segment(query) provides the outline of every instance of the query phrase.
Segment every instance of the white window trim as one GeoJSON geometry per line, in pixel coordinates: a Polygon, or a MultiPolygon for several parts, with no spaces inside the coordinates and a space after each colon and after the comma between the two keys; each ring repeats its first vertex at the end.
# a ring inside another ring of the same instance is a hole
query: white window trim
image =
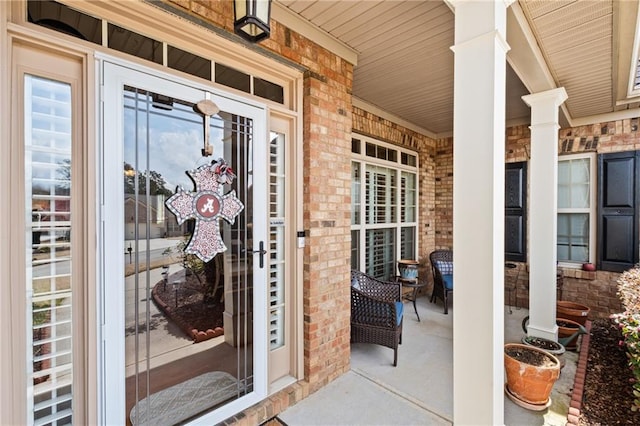
{"type": "MultiPolygon", "coordinates": [[[[557,208],[557,214],[566,213],[585,213],[589,214],[589,241],[588,245],[589,253],[588,263],[595,263],[596,257],[596,253],[597,237],[596,233],[597,213],[597,159],[595,153],[579,153],[579,154],[560,155],[557,162],[588,158],[590,162],[589,171],[590,175],[589,202],[589,208],[557,208]]],[[[576,262],[558,261],[558,266],[571,269],[582,269],[582,263],[576,262]]],[[[556,251],[557,249],[557,241],[556,243],[556,251]]]]}
{"type": "Polygon", "coordinates": [[[391,144],[366,136],[356,133],[352,133],[351,138],[361,140],[360,153],[351,153],[351,163],[359,163],[361,168],[361,175],[360,204],[361,210],[360,223],[351,225],[351,231],[359,231],[359,266],[362,271],[366,264],[366,231],[370,229],[384,229],[393,228],[396,232],[395,250],[399,259],[401,251],[401,232],[403,227],[415,227],[416,232],[414,249],[416,254],[419,254],[418,220],[420,216],[419,209],[420,190],[419,179],[419,156],[418,152],[396,145],[391,144]],[[398,197],[396,207],[396,222],[390,223],[367,224],[364,210],[366,203],[366,186],[364,179],[367,165],[387,167],[396,170],[396,189],[398,197]],[[415,221],[409,222],[400,222],[401,212],[400,192],[402,171],[416,174],[416,202],[415,221]],[[398,154],[396,161],[384,160],[366,155],[366,143],[371,143],[386,148],[396,150],[398,154]],[[416,158],[416,166],[409,166],[401,163],[402,153],[406,153],[416,158]]]}

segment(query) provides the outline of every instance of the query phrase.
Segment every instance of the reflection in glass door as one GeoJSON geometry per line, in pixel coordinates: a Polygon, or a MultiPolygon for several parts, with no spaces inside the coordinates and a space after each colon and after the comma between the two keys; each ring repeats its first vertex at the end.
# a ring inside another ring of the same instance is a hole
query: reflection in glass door
{"type": "Polygon", "coordinates": [[[28,333],[28,387],[29,423],[39,425],[70,424],[72,420],[74,349],[72,323],[72,308],[77,302],[72,290],[71,198],[72,142],[72,90],[70,84],[27,75],[24,80],[25,96],[25,186],[27,217],[32,218],[27,227],[26,240],[27,247],[31,247],[27,262],[27,310],[32,333],[28,333]]]}
{"type": "Polygon", "coordinates": [[[167,91],[164,84],[149,89],[149,83],[145,89],[138,84],[123,85],[121,90],[122,158],[120,164],[123,254],[119,258],[123,268],[124,336],[125,412],[120,415],[131,425],[177,424],[231,406],[242,409],[263,392],[266,336],[253,333],[265,325],[254,325],[254,317],[267,310],[255,307],[265,289],[267,256],[258,250],[264,243],[265,225],[256,228],[255,212],[266,212],[266,208],[258,209],[255,202],[267,199],[264,194],[256,195],[256,172],[265,168],[253,162],[257,144],[255,118],[232,110],[223,103],[219,112],[208,118],[205,131],[204,117],[193,106],[208,93],[185,89],[183,97],[167,91]],[[235,179],[220,185],[222,196],[233,190],[244,206],[232,223],[219,219],[219,234],[227,249],[206,263],[183,250],[199,227],[200,215],[180,223],[165,204],[179,186],[194,194],[197,189],[187,172],[217,160],[222,157],[235,172],[235,179]],[[214,154],[208,157],[201,156],[206,132],[214,154]]]}

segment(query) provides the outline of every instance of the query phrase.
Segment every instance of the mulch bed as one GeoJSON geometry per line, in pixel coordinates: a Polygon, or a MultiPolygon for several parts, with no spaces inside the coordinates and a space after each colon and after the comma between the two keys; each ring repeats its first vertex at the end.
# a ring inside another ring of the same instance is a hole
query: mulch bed
{"type": "Polygon", "coordinates": [[[194,273],[185,276],[185,282],[178,286],[177,293],[172,284],[165,285],[164,280],[157,283],[154,287],[152,293],[154,301],[158,307],[169,319],[177,324],[187,336],[193,339],[195,343],[201,342],[224,334],[223,323],[224,302],[221,301],[215,304],[205,304],[203,294],[204,275],[200,275],[200,281],[194,273]]]}
{"type": "Polygon", "coordinates": [[[579,425],[640,425],[640,412],[635,412],[631,410],[634,398],[632,389],[633,375],[628,365],[625,349],[618,344],[623,339],[619,329],[610,319],[597,319],[592,322],[586,374],[580,420],[579,425]]]}

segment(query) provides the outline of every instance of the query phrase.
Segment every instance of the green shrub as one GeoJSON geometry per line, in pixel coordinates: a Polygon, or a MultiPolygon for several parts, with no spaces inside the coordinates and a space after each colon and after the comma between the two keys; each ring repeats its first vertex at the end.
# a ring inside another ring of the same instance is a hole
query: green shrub
{"type": "Polygon", "coordinates": [[[634,402],[633,411],[640,411],[640,264],[635,267],[622,273],[618,280],[618,291],[617,293],[621,300],[625,312],[612,315],[613,319],[621,329],[622,335],[624,340],[620,342],[620,345],[625,347],[627,351],[628,362],[635,379],[633,384],[634,402]]]}

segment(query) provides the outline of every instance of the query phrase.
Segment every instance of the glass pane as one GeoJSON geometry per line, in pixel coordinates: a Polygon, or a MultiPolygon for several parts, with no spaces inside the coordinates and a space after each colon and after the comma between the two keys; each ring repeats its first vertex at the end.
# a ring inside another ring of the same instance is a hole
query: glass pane
{"type": "Polygon", "coordinates": [[[352,139],[352,153],[360,154],[361,150],[361,141],[357,139],[352,139]]]}
{"type": "Polygon", "coordinates": [[[253,78],[254,84],[254,94],[263,98],[267,99],[283,104],[284,102],[284,90],[282,86],[276,84],[260,78],[255,77],[253,78]]]}
{"type": "Polygon", "coordinates": [[[128,54],[160,64],[163,63],[162,43],[158,41],[135,32],[110,23],[108,25],[108,47],[128,54]]]}
{"type": "Polygon", "coordinates": [[[570,187],[567,185],[559,185],[558,188],[558,196],[557,200],[558,204],[557,208],[568,208],[571,206],[571,202],[570,195],[571,197],[570,187]]]}
{"type": "Polygon", "coordinates": [[[590,161],[588,158],[571,160],[571,184],[588,184],[590,179],[589,167],[590,161]]]}
{"type": "Polygon", "coordinates": [[[590,158],[581,158],[583,159],[563,160],[559,161],[558,166],[558,208],[589,208],[590,204],[590,158]]]}
{"type": "Polygon", "coordinates": [[[416,229],[415,227],[403,227],[401,230],[401,259],[410,259],[417,260],[415,252],[416,241],[415,237],[416,229]]]}
{"type": "Polygon", "coordinates": [[[269,305],[270,319],[269,328],[270,349],[273,350],[281,347],[286,343],[285,338],[285,236],[286,229],[285,198],[285,135],[281,133],[271,132],[269,149],[270,155],[270,189],[269,193],[270,205],[270,251],[271,259],[269,263],[270,270],[269,277],[269,305]]]}
{"type": "Polygon", "coordinates": [[[361,197],[361,173],[360,169],[361,167],[360,163],[352,162],[351,171],[351,224],[361,224],[361,203],[360,201],[361,197]]]}
{"type": "Polygon", "coordinates": [[[28,388],[29,424],[72,424],[73,341],[72,330],[72,312],[73,298],[71,282],[72,261],[71,224],[72,119],[71,88],[68,84],[26,75],[25,80],[25,181],[27,229],[25,234],[27,247],[32,247],[26,263],[27,274],[26,291],[28,319],[32,332],[28,334],[28,388]]]}
{"type": "Polygon", "coordinates": [[[574,238],[578,236],[588,239],[589,232],[588,219],[588,214],[573,214],[570,216],[571,228],[571,234],[574,238]]]}
{"type": "Polygon", "coordinates": [[[568,185],[570,182],[570,162],[565,160],[562,160],[558,162],[558,184],[561,185],[568,185]]]}
{"type": "Polygon", "coordinates": [[[571,191],[571,208],[589,208],[589,184],[573,184],[571,191]]]}
{"type": "Polygon", "coordinates": [[[395,229],[388,228],[386,229],[375,229],[366,231],[366,245],[365,251],[366,266],[365,264],[366,273],[380,279],[389,280],[395,276],[396,267],[395,236],[395,229]]]}
{"type": "MultiPolygon", "coordinates": [[[[122,414],[134,424],[178,424],[193,416],[235,400],[253,391],[253,257],[246,253],[252,249],[252,169],[253,122],[249,119],[222,111],[211,117],[209,133],[214,152],[212,157],[202,158],[203,131],[202,116],[194,112],[192,103],[127,86],[124,95],[124,191],[125,295],[126,413],[122,414]],[[232,225],[223,220],[207,222],[202,219],[190,219],[178,224],[175,215],[166,208],[166,203],[179,185],[192,195],[196,189],[187,172],[220,157],[225,159],[237,175],[234,181],[220,185],[221,195],[234,190],[244,206],[232,225]],[[183,251],[196,230],[211,233],[211,239],[221,237],[227,250],[207,262],[183,251]],[[213,229],[205,223],[218,224],[213,229]]],[[[271,204],[270,248],[276,248],[271,261],[276,265],[270,272],[272,278],[282,276],[278,247],[282,247],[283,237],[280,226],[281,202],[276,197],[271,204]]],[[[271,191],[279,191],[281,165],[275,159],[270,172],[271,191]]],[[[275,137],[270,148],[277,151],[284,142],[275,137]]],[[[270,289],[278,293],[281,282],[275,281],[270,289]]],[[[277,305],[271,313],[278,317],[277,305]]]]}
{"type": "Polygon", "coordinates": [[[557,261],[578,262],[583,263],[589,261],[589,214],[564,214],[558,214],[557,228],[558,232],[557,243],[557,261]]]}
{"type": "Polygon", "coordinates": [[[401,174],[401,201],[400,199],[401,216],[400,220],[404,223],[409,222],[415,222],[416,220],[417,202],[416,177],[415,173],[403,172],[401,174]]]}
{"type": "Polygon", "coordinates": [[[360,248],[359,241],[360,231],[356,230],[351,230],[351,269],[356,270],[360,270],[360,251],[359,246],[360,248]]]}
{"type": "Polygon", "coordinates": [[[55,30],[68,35],[100,45],[102,44],[102,29],[101,20],[77,11],[62,4],[55,1],[43,0],[28,0],[28,20],[38,25],[55,30]]]}
{"type": "Polygon", "coordinates": [[[169,45],[167,48],[167,65],[171,68],[208,80],[212,78],[211,72],[212,66],[211,61],[202,57],[169,45]]]}
{"type": "Polygon", "coordinates": [[[392,223],[396,221],[396,211],[397,207],[396,202],[397,193],[396,180],[396,170],[378,166],[366,165],[366,171],[365,182],[366,186],[365,193],[365,198],[367,214],[366,220],[367,224],[373,224],[392,223]]]}
{"type": "Polygon", "coordinates": [[[240,90],[247,93],[250,93],[251,83],[251,77],[247,74],[221,64],[217,63],[215,65],[215,82],[240,90]]]}
{"type": "Polygon", "coordinates": [[[560,261],[565,261],[569,260],[569,246],[566,244],[558,244],[557,251],[557,260],[560,261]]]}
{"type": "Polygon", "coordinates": [[[577,246],[573,245],[571,249],[570,261],[574,261],[576,262],[583,263],[588,261],[588,249],[585,245],[577,246]]]}
{"type": "Polygon", "coordinates": [[[401,163],[404,165],[415,167],[417,164],[416,156],[403,152],[401,154],[401,163]]]}
{"type": "Polygon", "coordinates": [[[567,214],[558,214],[557,221],[557,230],[558,236],[563,235],[569,235],[569,215],[567,214]]]}
{"type": "Polygon", "coordinates": [[[376,157],[376,145],[366,142],[366,155],[372,157],[376,157]]]}

